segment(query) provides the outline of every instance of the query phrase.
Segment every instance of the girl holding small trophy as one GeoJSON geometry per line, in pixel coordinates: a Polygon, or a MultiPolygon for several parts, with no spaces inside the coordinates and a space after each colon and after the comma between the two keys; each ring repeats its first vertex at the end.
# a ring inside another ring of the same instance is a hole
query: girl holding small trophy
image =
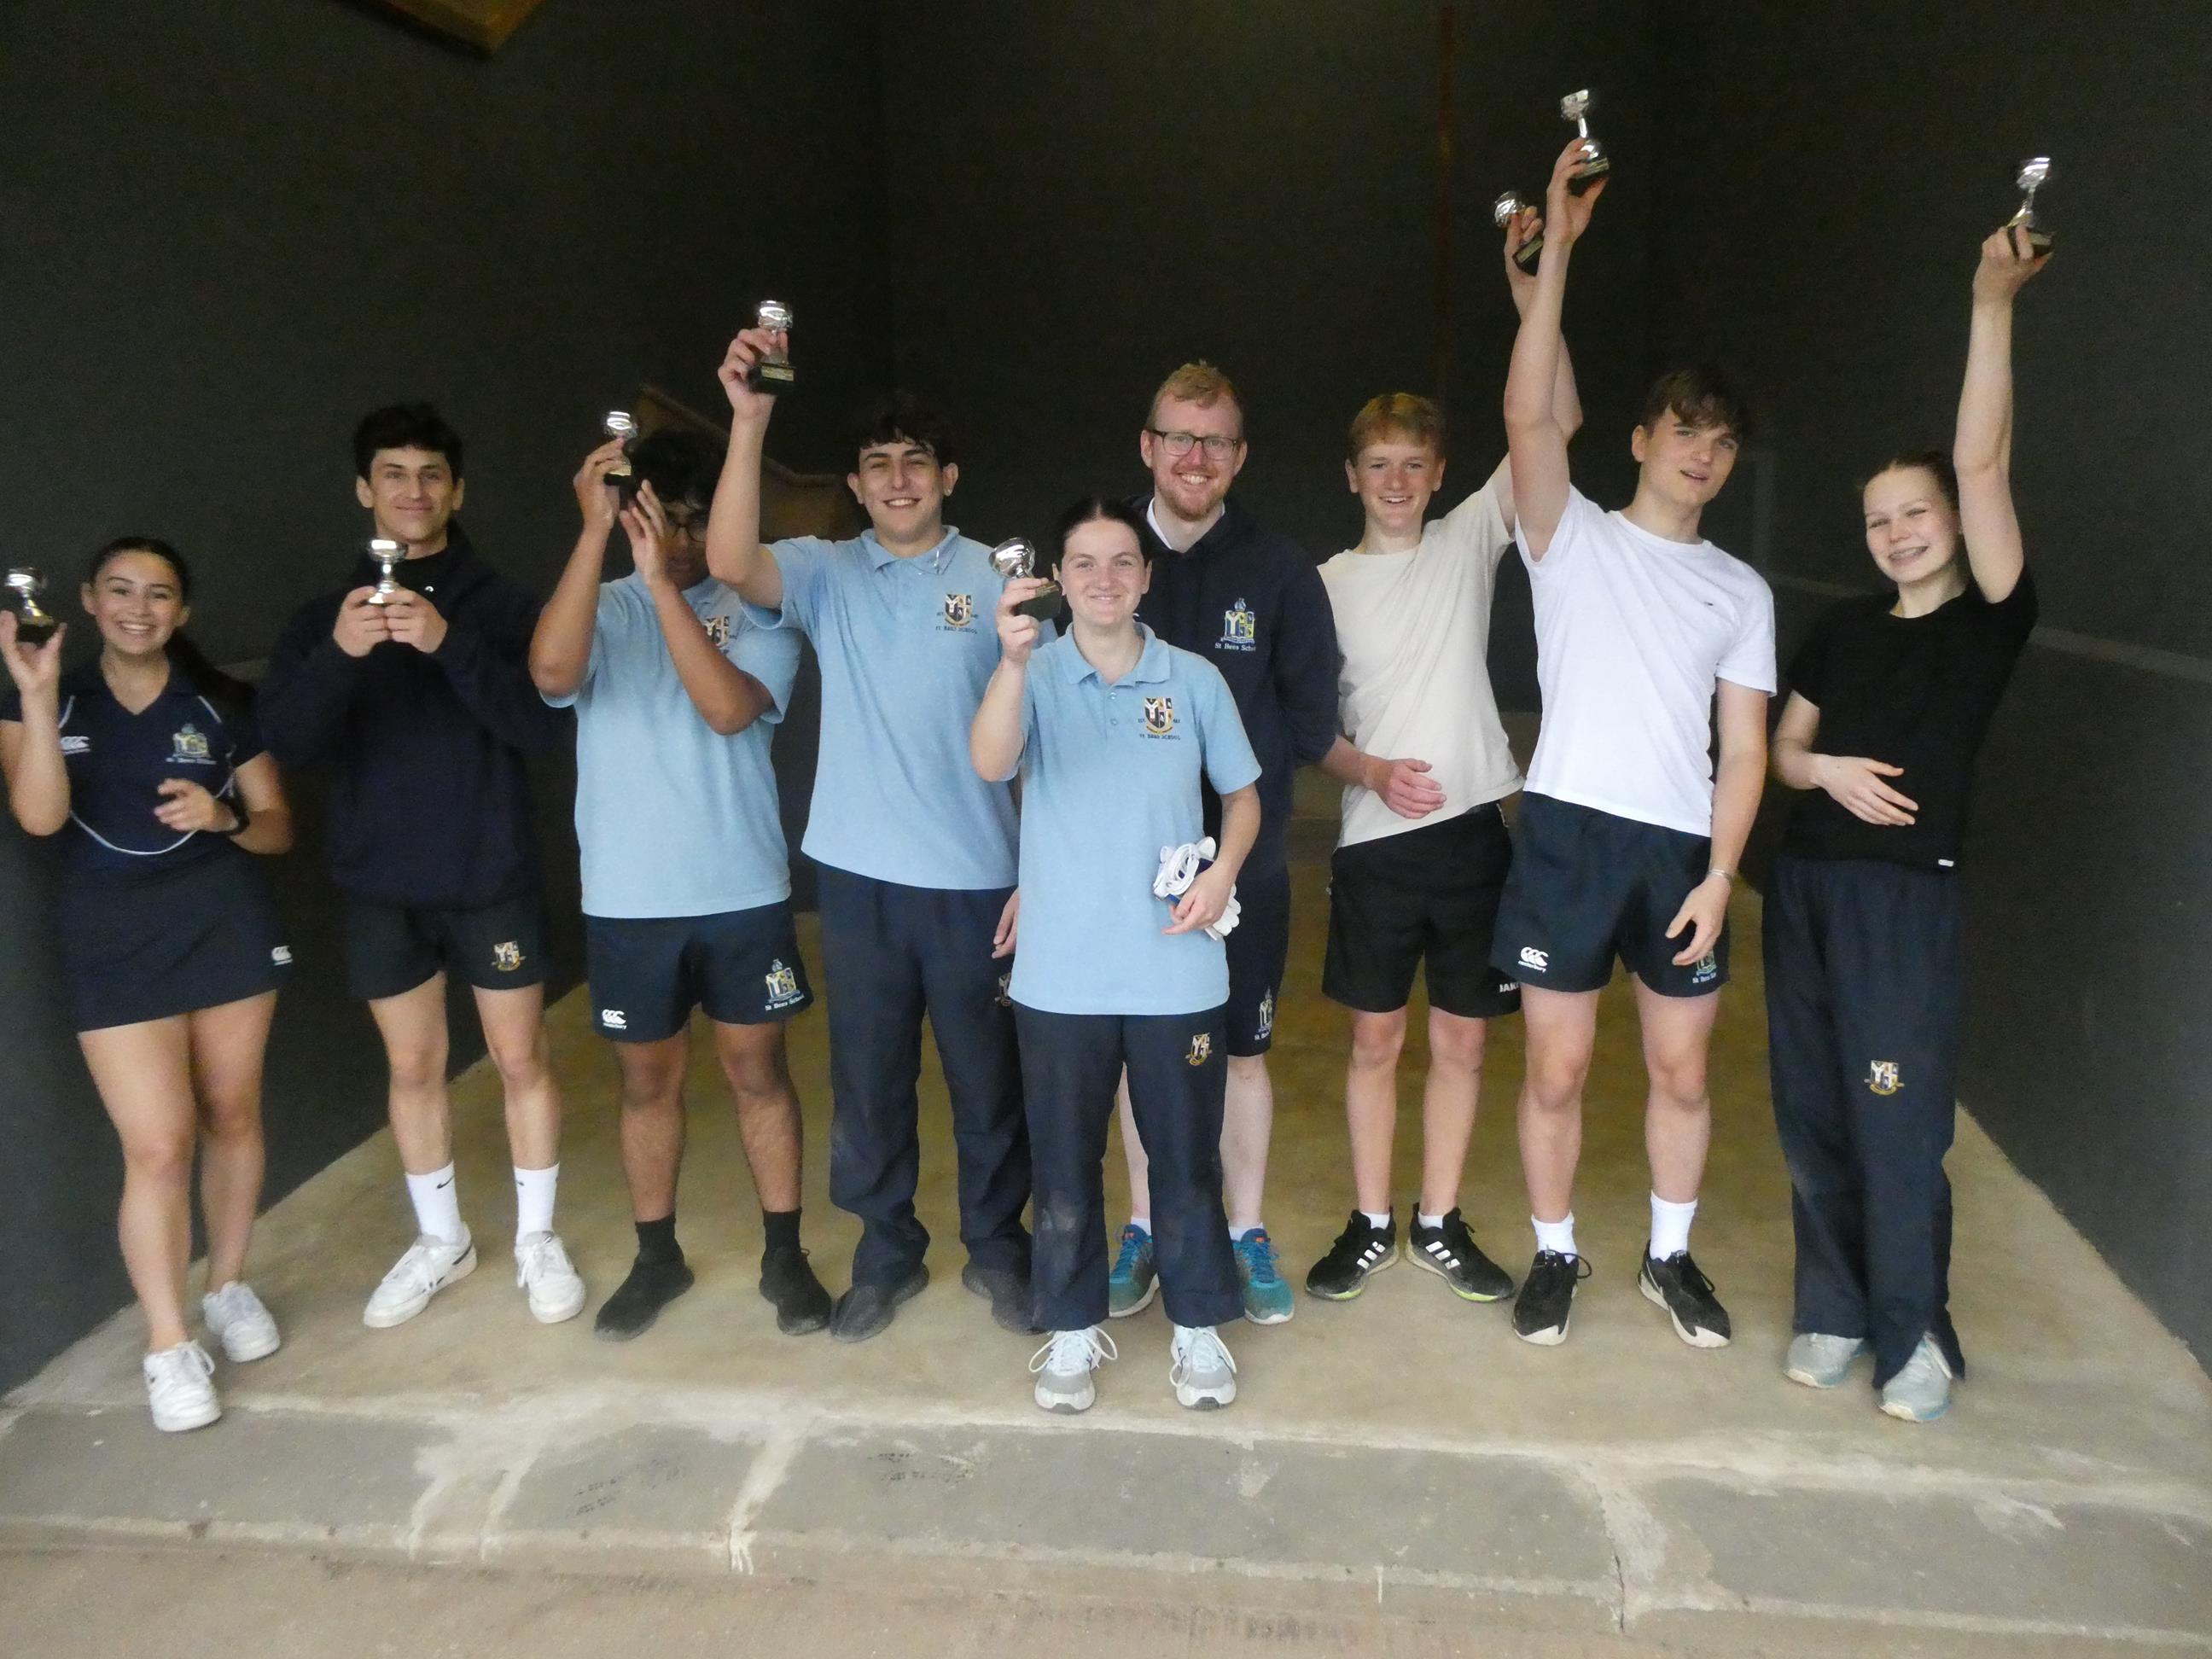
{"type": "Polygon", "coordinates": [[[1048,585],[1036,575],[1009,580],[996,607],[1001,655],[971,729],[971,760],[987,781],[1022,775],[1019,941],[1009,988],[1018,1025],[1034,1172],[1032,1315],[1049,1339],[1031,1360],[1036,1402],[1050,1412],[1081,1413],[1095,1401],[1092,1371],[1115,1350],[1105,1332],[1109,1276],[1102,1169],[1118,1082],[1126,1068],[1134,1115],[1149,1154],[1160,1284],[1172,1328],[1170,1381],[1183,1407],[1218,1407],[1235,1399],[1235,1365],[1216,1328],[1239,1316],[1244,1304],[1223,1206],[1219,1146],[1224,1104],[1228,968],[1221,936],[1233,922],[1235,877],[1259,831],[1258,763],[1222,675],[1200,656],[1167,646],[1134,618],[1151,576],[1140,523],[1127,507],[1092,497],[1067,510],[1056,537],[1058,577],[1073,618],[1068,633],[1041,644],[1041,623],[1020,610],[1048,585]],[[1219,849],[1203,840],[1202,783],[1223,800],[1219,849]]]}
{"type": "Polygon", "coordinates": [[[289,958],[266,887],[247,854],[278,854],[291,844],[290,818],[275,761],[262,750],[246,688],[215,670],[180,632],[189,613],[190,569],[166,543],[134,537],[110,544],[94,556],[81,597],[102,639],[97,660],[64,673],[59,659],[64,629],[35,647],[21,640],[15,615],[0,612],[0,656],[11,684],[0,690],[0,760],[12,811],[27,834],[62,836],[58,917],[67,993],[82,1050],[122,1145],[125,1170],[118,1230],[125,1263],[149,1329],[143,1372],[155,1427],[170,1431],[201,1427],[220,1416],[210,1358],[187,1328],[185,1282],[191,1254],[191,1176],[197,1147],[210,1253],[204,1322],[234,1363],[264,1358],[280,1344],[276,1324],[241,1276],[264,1170],[260,1102],[263,1060],[279,981],[289,958]]]}

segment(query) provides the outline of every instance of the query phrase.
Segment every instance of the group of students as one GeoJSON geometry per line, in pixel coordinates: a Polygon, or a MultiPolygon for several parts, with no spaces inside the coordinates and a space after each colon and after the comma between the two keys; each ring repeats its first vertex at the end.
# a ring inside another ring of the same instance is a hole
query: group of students
{"type": "MultiPolygon", "coordinates": [[[[465,489],[460,439],[425,404],[376,410],[356,435],[356,493],[380,536],[403,544],[395,583],[364,559],[343,589],[300,609],[272,652],[258,696],[211,668],[182,633],[191,576],[161,542],[125,538],[92,560],[82,603],[100,636],[98,659],[69,671],[0,614],[0,763],[21,827],[64,833],[58,915],[73,1020],[122,1146],[124,1257],[149,1325],[145,1379],[156,1425],[214,1421],[213,1361],[189,1329],[190,1181],[197,1145],[209,1235],[207,1333],[234,1363],[273,1352],[276,1322],[243,1279],[262,1173],[261,1058],[290,957],[251,855],[292,841],[278,767],[324,767],[351,992],[368,1003],[390,1062],[390,1116],[419,1235],[368,1297],[364,1319],[402,1324],[474,1267],[456,1188],[447,1087],[446,975],[466,981],[498,1069],[516,1184],[518,1286],[537,1320],[576,1316],[587,1299],[555,1228],[561,1090],[543,1029],[544,944],[524,757],[571,738],[593,1022],[618,1057],[622,1152],[638,1250],[595,1317],[600,1335],[644,1332],[690,1285],[675,1205],[692,1014],[704,1012],[763,1211],[762,1293],[783,1331],[861,1340],[927,1286],[916,1086],[926,1017],[952,1106],[964,1285],[1003,1328],[1044,1335],[1029,1368],[1049,1411],[1089,1408],[1113,1320],[1159,1296],[1172,1326],[1170,1382],[1194,1407],[1232,1401],[1237,1367],[1220,1330],[1239,1317],[1261,1325],[1295,1306],[1261,1216],[1273,1102],[1267,1063],[1290,937],[1286,830],[1297,768],[1316,763],[1346,787],[1333,865],[1325,993],[1352,1011],[1346,1093],[1354,1209],[1304,1279],[1333,1301],[1402,1255],[1478,1303],[1514,1297],[1513,1327],[1534,1343],[1562,1341],[1579,1279],[1572,1192],[1599,997],[1618,960],[1632,975],[1647,1072],[1650,1241],[1637,1273],[1685,1342],[1717,1347],[1729,1316],[1688,1248],[1711,1124],[1705,1077],[1719,990],[1729,976],[1727,907],[1768,768],[1768,700],[1777,688],[1771,599],[1698,529],[1748,436],[1746,412],[1710,371],[1657,383],[1632,434],[1633,501],[1607,513],[1572,486],[1567,447],[1582,417],[1559,319],[1572,252],[1602,194],[1578,139],[1506,231],[1504,269],[1521,315],[1504,398],[1507,459],[1457,507],[1433,520],[1445,431],[1433,404],[1407,393],[1372,400],[1353,421],[1346,477],[1365,515],[1361,541],[1318,568],[1229,499],[1246,454],[1243,408],[1221,372],[1200,362],[1172,374],[1154,397],[1139,443],[1152,488],[1128,500],[1088,498],[1060,521],[1052,576],[1008,579],[944,517],[959,465],[942,422],[910,398],[872,408],[847,482],[870,521],[857,538],[760,542],[761,469],[774,392],[753,367],[787,342],[749,329],[731,343],[728,444],[679,431],[593,451],[574,479],[581,532],[543,605],[471,546],[458,515],[465,489]],[[833,1299],[800,1244],[800,1106],[786,1064],[785,1024],[809,1006],[769,745],[787,707],[804,635],[822,679],[818,761],[804,848],[818,869],[833,1095],[830,1190],[863,1224],[846,1290],[833,1299]],[[1527,1036],[1517,1125],[1537,1248],[1519,1286],[1475,1243],[1458,1203],[1489,1021],[1518,1011],[1527,1036]],[[1516,544],[1532,582],[1543,720],[1525,787],[1506,744],[1485,662],[1496,570],[1516,544]],[[1416,971],[1425,971],[1429,1064],[1420,1188],[1401,1240],[1390,1190],[1397,1070],[1416,971]],[[1103,1164],[1118,1106],[1133,1213],[1109,1249],[1103,1164]],[[618,526],[634,569],[612,582],[602,567],[618,526]]],[[[1953,449],[1882,466],[1863,495],[1869,550],[1889,585],[1821,618],[1793,664],[1771,765],[1799,796],[1767,890],[1765,939],[1774,1108],[1794,1186],[1796,1331],[1784,1365],[1793,1380],[1834,1387],[1872,1353],[1881,1403],[1924,1421],[1944,1409],[1963,1360],[1948,1309],[1948,1185],[1959,1018],[1957,870],[1974,756],[2036,616],[2008,483],[2014,295],[2044,261],[2013,227],[1985,242],[1975,278],[1966,383],[1953,449]]]]}

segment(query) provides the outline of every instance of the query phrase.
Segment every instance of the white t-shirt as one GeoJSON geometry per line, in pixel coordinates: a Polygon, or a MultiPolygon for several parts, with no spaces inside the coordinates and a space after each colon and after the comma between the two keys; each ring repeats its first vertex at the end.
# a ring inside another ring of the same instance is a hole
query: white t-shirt
{"type": "Polygon", "coordinates": [[[1496,569],[1512,538],[1498,502],[1500,471],[1447,515],[1425,526],[1419,547],[1404,552],[1340,552],[1319,568],[1334,614],[1342,661],[1339,681],[1340,730],[1364,753],[1385,758],[1416,758],[1431,763],[1429,776],[1444,790],[1444,805],[1421,819],[1405,818],[1363,786],[1347,786],[1343,793],[1339,846],[1348,846],[1441,822],[1514,793],[1521,781],[1499,720],[1486,659],[1496,569]]]}
{"type": "Polygon", "coordinates": [[[1776,685],[1773,605],[1768,585],[1748,566],[1707,542],[1679,544],[1642,531],[1617,512],[1605,513],[1571,487],[1565,509],[1544,557],[1530,559],[1523,530],[1516,537],[1531,574],[1543,716],[1528,790],[1616,816],[1708,837],[1711,826],[1713,704],[1718,679],[1771,695],[1776,685]]]}

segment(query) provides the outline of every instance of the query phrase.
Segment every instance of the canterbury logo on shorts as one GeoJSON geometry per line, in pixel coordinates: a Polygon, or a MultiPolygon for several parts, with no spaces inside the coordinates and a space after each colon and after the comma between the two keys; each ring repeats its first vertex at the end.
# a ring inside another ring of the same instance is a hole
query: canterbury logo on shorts
{"type": "Polygon", "coordinates": [[[1537,972],[1548,971],[1548,952],[1534,947],[1522,947],[1518,953],[1518,960],[1522,968],[1537,972]]]}

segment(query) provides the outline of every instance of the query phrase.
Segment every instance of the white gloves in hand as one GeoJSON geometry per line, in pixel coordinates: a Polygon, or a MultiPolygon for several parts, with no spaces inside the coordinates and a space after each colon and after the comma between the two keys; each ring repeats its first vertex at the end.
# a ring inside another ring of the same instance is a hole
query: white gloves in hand
{"type": "MultiPolygon", "coordinates": [[[[1175,900],[1185,893],[1200,872],[1212,862],[1217,850],[1215,840],[1209,836],[1194,843],[1162,848],[1160,866],[1152,887],[1155,896],[1164,900],[1175,900]]],[[[1241,916],[1241,906],[1233,891],[1219,919],[1202,931],[1219,943],[1237,925],[1241,916]]]]}

